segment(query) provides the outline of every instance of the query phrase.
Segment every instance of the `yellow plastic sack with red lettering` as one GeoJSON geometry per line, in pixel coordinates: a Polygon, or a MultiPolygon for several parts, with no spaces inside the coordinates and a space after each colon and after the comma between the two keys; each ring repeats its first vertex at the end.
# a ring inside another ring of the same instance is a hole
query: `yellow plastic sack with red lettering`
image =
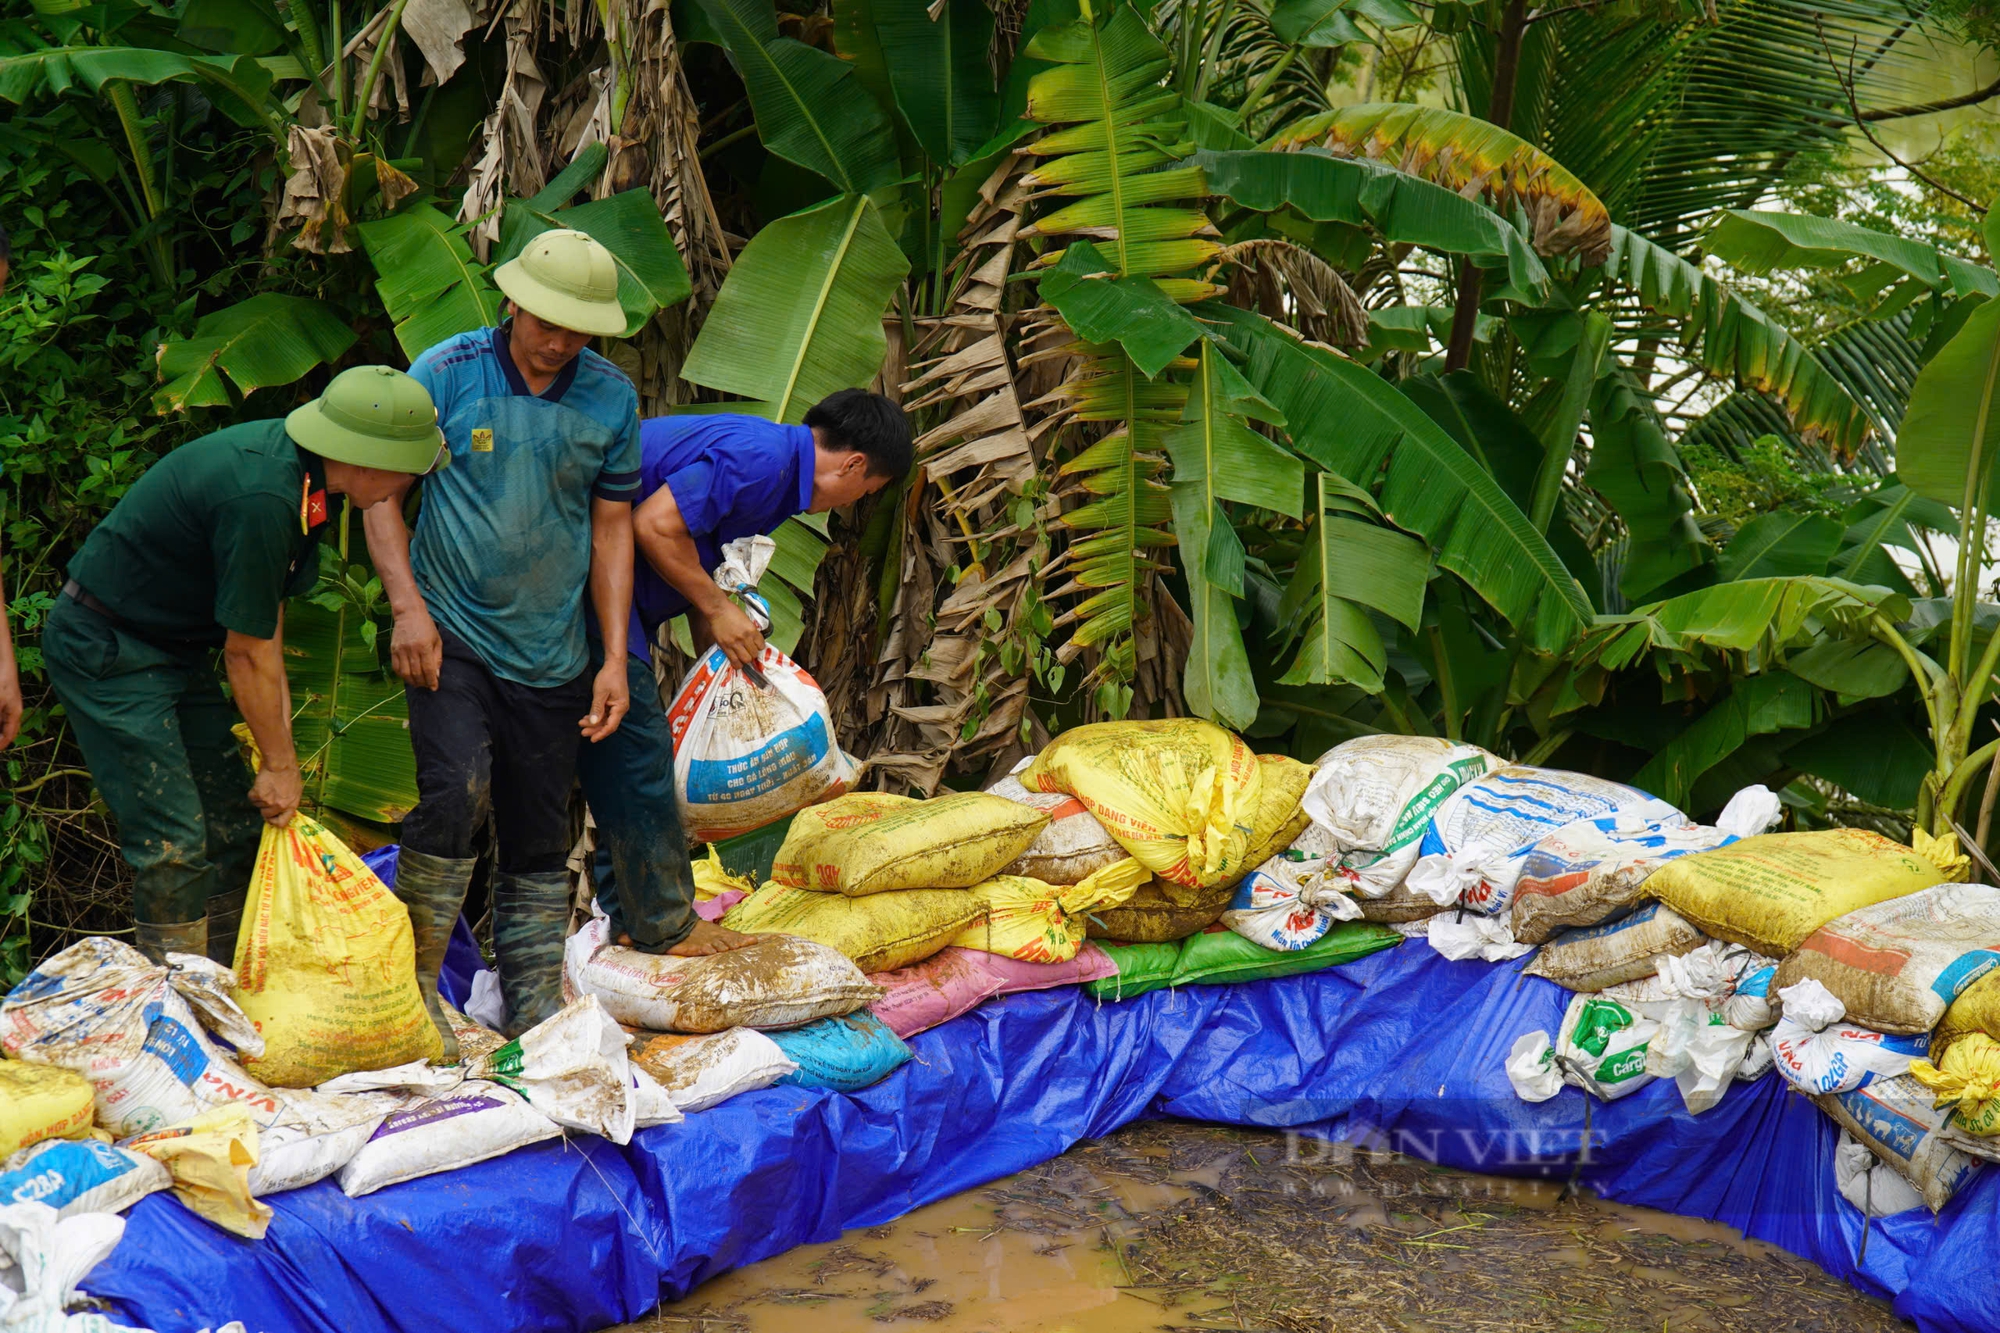
{"type": "Polygon", "coordinates": [[[999,875],[966,892],[983,903],[987,911],[953,937],[951,944],[1035,963],[1062,963],[1074,958],[1084,943],[1091,913],[1124,903],[1152,874],[1133,858],[1128,857],[1093,873],[1074,886],[1058,886],[1025,876],[999,875]]]}
{"type": "Polygon", "coordinates": [[[244,1061],[244,1068],[266,1083],[283,1087],[310,1087],[340,1075],[442,1057],[441,1041],[425,1009],[416,980],[413,939],[408,912],[365,863],[325,828],[301,813],[284,829],[265,827],[235,952],[238,1004],[265,1038],[264,1055],[244,1061]]]}
{"type": "Polygon", "coordinates": [[[1062,791],[1078,798],[1128,852],[1162,879],[1202,889],[1241,877],[1256,864],[1248,858],[1256,842],[1265,768],[1244,741],[1214,724],[1196,719],[1096,723],[1068,730],[1049,743],[1019,778],[1032,791],[1062,791]]]}
{"type": "Polygon", "coordinates": [[[71,1070],[13,1060],[0,1060],[0,1161],[23,1148],[49,1138],[76,1138],[88,1133],[93,1121],[93,1096],[91,1084],[82,1075],[71,1070]]]}

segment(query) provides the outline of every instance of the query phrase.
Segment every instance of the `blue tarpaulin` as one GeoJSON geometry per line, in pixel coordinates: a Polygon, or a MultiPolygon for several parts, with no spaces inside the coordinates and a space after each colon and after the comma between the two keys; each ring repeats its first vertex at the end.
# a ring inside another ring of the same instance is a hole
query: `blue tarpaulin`
{"type": "MultiPolygon", "coordinates": [[[[1557,1029],[1569,993],[1511,963],[1450,962],[1416,941],[1327,972],[1227,986],[1194,987],[1099,1004],[1073,988],[1006,996],[910,1041],[916,1057],[883,1082],[854,1095],[782,1086],[744,1095],[676,1124],[643,1131],[624,1149],[580,1134],[349,1201],[331,1181],[268,1199],[277,1214],[263,1242],[228,1236],[161,1194],[134,1207],[123,1243],[83,1284],[129,1322],[175,1333],[241,1318],[253,1333],[596,1329],[635,1318],[726,1270],[896,1216],[1059,1154],[1073,1143],[1149,1115],[1306,1130],[1335,1139],[1362,1139],[1450,1166],[1501,1175],[1570,1175],[1585,1137],[1585,1096],[1572,1088],[1537,1106],[1516,1099],[1502,1065],[1520,1033],[1557,1029]]],[[[1581,1182],[1611,1199],[1723,1222],[1810,1259],[1932,1330],[2000,1330],[2000,1286],[1990,1275],[2000,1242],[2000,1171],[1980,1170],[1938,1218],[1922,1209],[1871,1223],[1862,1261],[1863,1217],[1834,1190],[1834,1124],[1773,1074],[1731,1088],[1717,1108],[1691,1117],[1668,1079],[1612,1104],[1592,1103],[1581,1182]]],[[[455,951],[451,990],[464,991],[470,936],[455,951]]]]}

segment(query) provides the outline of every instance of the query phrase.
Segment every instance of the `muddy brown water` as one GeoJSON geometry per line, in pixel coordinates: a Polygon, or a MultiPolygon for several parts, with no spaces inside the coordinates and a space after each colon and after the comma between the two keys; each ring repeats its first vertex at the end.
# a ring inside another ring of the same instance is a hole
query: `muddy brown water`
{"type": "Polygon", "coordinates": [[[858,1230],[723,1275],[615,1333],[839,1333],[900,1328],[948,1333],[1422,1333],[1494,1329],[1586,1333],[1867,1333],[1908,1328],[1887,1310],[1806,1261],[1719,1225],[1562,1193],[1560,1182],[1518,1181],[1459,1173],[1391,1154],[1351,1153],[1281,1133],[1157,1120],[1127,1127],[1023,1172],[927,1206],[884,1226],[858,1230]]]}

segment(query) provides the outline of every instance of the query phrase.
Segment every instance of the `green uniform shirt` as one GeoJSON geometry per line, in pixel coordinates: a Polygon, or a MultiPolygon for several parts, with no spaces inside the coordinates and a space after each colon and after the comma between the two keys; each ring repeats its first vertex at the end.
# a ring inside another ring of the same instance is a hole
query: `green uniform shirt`
{"type": "Polygon", "coordinates": [[[180,446],[152,466],[95,529],[69,565],[68,575],[142,637],[221,643],[225,629],[265,640],[276,634],[281,599],[310,592],[317,574],[314,531],[326,521],[322,460],[299,449],[288,436],[282,418],[233,426],[180,446]]]}

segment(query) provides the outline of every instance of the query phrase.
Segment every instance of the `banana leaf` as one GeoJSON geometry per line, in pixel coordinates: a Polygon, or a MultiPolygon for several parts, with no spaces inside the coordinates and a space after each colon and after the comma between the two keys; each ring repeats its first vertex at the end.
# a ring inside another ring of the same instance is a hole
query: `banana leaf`
{"type": "Polygon", "coordinates": [[[2000,295],[2000,278],[1990,269],[1948,255],[1930,245],[1829,218],[1778,212],[1732,209],[1720,213],[1705,238],[1708,251],[1747,274],[1762,275],[1781,269],[1833,269],[1860,260],[1881,264],[1916,280],[1928,289],[1958,295],[2000,295]]]}
{"type": "Polygon", "coordinates": [[[865,194],[836,199],[767,224],[738,256],[680,373],[689,381],[760,402],[775,421],[795,422],[830,392],[867,383],[881,370],[887,347],[881,318],[910,265],[865,194]]]}
{"type": "Polygon", "coordinates": [[[332,305],[316,299],[264,292],[201,318],[191,339],[161,343],[156,357],[160,376],[167,381],[154,395],[155,410],[164,412],[231,404],[231,385],[239,396],[260,388],[292,383],[320,365],[337,361],[356,342],[356,335],[332,305]]]}
{"type": "Polygon", "coordinates": [[[459,333],[500,323],[500,299],[466,240],[468,230],[428,203],[410,203],[391,216],[360,224],[355,228],[378,276],[376,287],[395,326],[396,337],[406,357],[413,361],[427,349],[459,333]]]}
{"type": "Polygon", "coordinates": [[[1897,471],[1906,485],[1921,497],[1963,509],[1971,479],[1980,479],[1991,494],[1993,473],[2000,464],[2000,350],[2000,300],[1992,300],[1974,310],[1959,332],[1937,352],[1919,374],[1897,437],[1897,471]]]}
{"type": "Polygon", "coordinates": [[[495,267],[512,259],[536,236],[553,229],[565,228],[583,231],[604,244],[614,260],[618,275],[618,300],[628,319],[624,337],[636,334],[655,312],[686,299],[692,292],[691,280],[649,190],[633,189],[572,208],[547,210],[534,201],[512,200],[506,204],[500,245],[493,258],[495,267]]]}

